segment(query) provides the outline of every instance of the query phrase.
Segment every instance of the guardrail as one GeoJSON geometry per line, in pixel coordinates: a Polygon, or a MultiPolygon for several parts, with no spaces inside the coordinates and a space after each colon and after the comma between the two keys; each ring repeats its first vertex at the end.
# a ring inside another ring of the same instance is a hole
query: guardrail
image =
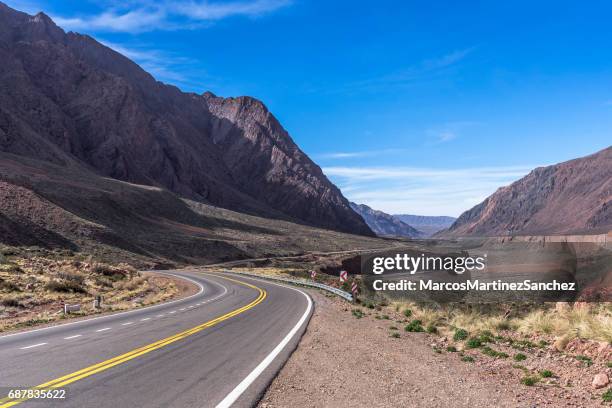
{"type": "Polygon", "coordinates": [[[274,277],[244,272],[239,272],[231,271],[227,270],[226,272],[235,274],[248,276],[261,279],[286,283],[302,286],[308,287],[312,287],[324,290],[333,293],[342,298],[350,302],[353,302],[353,296],[349,293],[334,287],[327,285],[319,283],[293,279],[274,277]]]}

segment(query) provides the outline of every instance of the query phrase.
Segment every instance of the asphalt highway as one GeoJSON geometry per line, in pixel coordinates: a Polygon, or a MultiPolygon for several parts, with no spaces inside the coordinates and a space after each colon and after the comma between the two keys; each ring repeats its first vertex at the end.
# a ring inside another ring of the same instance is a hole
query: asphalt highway
{"type": "Polygon", "coordinates": [[[226,273],[198,273],[194,271],[167,271],[191,280],[200,287],[200,292],[190,297],[159,305],[0,337],[0,407],[101,407],[124,408],[173,407],[246,407],[254,405],[298,343],[312,312],[312,302],[306,294],[295,288],[226,273]],[[41,393],[36,390],[56,390],[52,393],[41,393]]]}

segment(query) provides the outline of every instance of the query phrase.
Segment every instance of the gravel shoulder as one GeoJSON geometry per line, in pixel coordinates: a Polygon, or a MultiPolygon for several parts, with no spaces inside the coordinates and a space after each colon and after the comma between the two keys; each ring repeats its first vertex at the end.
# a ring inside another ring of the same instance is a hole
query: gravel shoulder
{"type": "MultiPolygon", "coordinates": [[[[554,383],[540,383],[530,387],[521,384],[522,370],[513,367],[513,359],[499,360],[478,355],[475,362],[463,362],[459,353],[433,350],[441,343],[439,336],[422,333],[408,333],[403,331],[403,324],[390,320],[376,320],[373,313],[358,319],[351,314],[352,305],[322,293],[310,291],[317,308],[298,347],[260,401],[259,407],[264,408],[297,406],[304,407],[515,407],[598,407],[607,406],[581,387],[564,386],[554,383]],[[400,338],[391,337],[391,326],[398,326],[400,338]]],[[[562,361],[557,364],[568,365],[562,361]]]]}

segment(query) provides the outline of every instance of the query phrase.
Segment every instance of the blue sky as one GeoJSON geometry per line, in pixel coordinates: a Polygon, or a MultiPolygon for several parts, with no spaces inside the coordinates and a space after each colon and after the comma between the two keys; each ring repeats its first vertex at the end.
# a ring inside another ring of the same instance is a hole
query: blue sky
{"type": "Polygon", "coordinates": [[[132,58],[160,80],[198,93],[208,90],[222,96],[251,95],[263,100],[284,125],[301,148],[318,163],[349,199],[392,213],[457,216],[500,187],[524,175],[534,166],[550,164],[589,154],[612,144],[612,30],[609,23],[612,5],[605,1],[580,2],[550,1],[478,2],[354,1],[258,0],[225,1],[177,0],[173,1],[117,0],[86,1],[8,0],[8,5],[32,13],[42,9],[66,29],[86,33],[132,58]]]}

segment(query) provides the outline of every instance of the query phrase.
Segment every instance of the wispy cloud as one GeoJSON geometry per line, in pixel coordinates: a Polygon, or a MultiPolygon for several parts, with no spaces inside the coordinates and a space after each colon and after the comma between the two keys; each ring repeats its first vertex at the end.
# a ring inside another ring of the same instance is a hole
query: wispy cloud
{"type": "Polygon", "coordinates": [[[149,3],[137,1],[127,1],[122,4],[114,1],[107,1],[108,8],[99,14],[75,16],[52,16],[56,23],[65,29],[77,31],[110,32],[121,32],[138,33],[159,30],[180,30],[197,28],[222,19],[236,16],[251,17],[258,17],[287,6],[291,4],[291,0],[246,0],[244,1],[221,2],[195,1],[165,1],[154,3],[149,3]]]}
{"type": "Polygon", "coordinates": [[[401,70],[364,79],[347,83],[335,90],[338,91],[376,91],[388,88],[396,88],[424,81],[433,80],[437,79],[447,74],[449,70],[458,64],[474,51],[476,47],[470,47],[463,49],[455,50],[435,58],[423,60],[419,63],[401,70]]]}
{"type": "Polygon", "coordinates": [[[192,61],[191,59],[174,55],[165,51],[147,47],[146,45],[130,45],[120,44],[103,40],[98,40],[103,44],[116,51],[139,64],[145,70],[151,74],[158,80],[165,82],[192,88],[204,89],[212,83],[214,79],[201,69],[197,68],[197,61],[192,61]]]}
{"type": "Polygon", "coordinates": [[[364,151],[348,152],[339,152],[323,153],[315,155],[316,158],[323,159],[346,159],[355,158],[374,157],[384,155],[388,155],[401,153],[406,151],[408,149],[402,149],[397,148],[393,149],[373,150],[364,151]]]}
{"type": "Polygon", "coordinates": [[[428,215],[447,215],[456,216],[479,203],[501,186],[507,185],[525,175],[536,166],[509,166],[451,169],[400,167],[326,167],[322,170],[336,183],[350,200],[369,205],[373,208],[392,213],[410,213],[428,215]]]}
{"type": "Polygon", "coordinates": [[[427,134],[433,137],[437,143],[443,143],[451,141],[458,138],[466,129],[472,127],[482,125],[482,122],[472,121],[457,121],[453,122],[450,122],[437,127],[433,127],[427,130],[427,134]]]}
{"type": "Polygon", "coordinates": [[[217,20],[233,16],[240,16],[257,17],[289,5],[291,0],[256,0],[252,1],[221,3],[199,2],[192,1],[183,3],[179,2],[172,6],[171,10],[175,12],[194,19],[209,21],[213,20],[217,20]]]}

